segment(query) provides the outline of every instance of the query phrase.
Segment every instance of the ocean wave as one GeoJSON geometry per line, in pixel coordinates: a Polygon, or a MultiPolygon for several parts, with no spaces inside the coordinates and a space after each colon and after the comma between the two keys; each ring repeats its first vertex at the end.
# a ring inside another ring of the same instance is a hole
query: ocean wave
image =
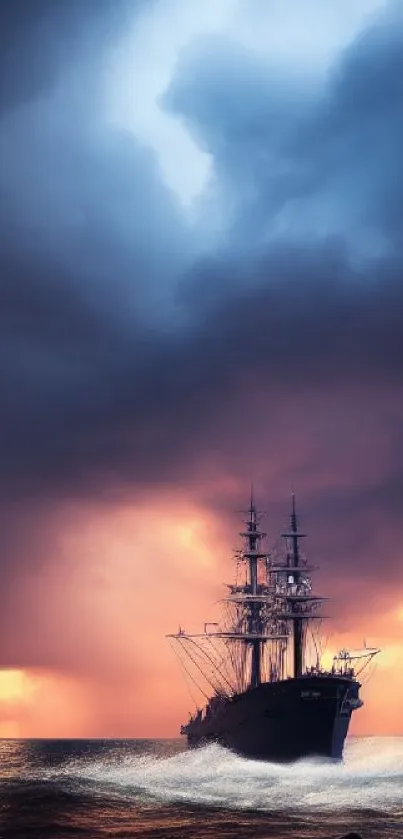
{"type": "Polygon", "coordinates": [[[289,765],[260,762],[240,757],[217,745],[182,752],[170,757],[156,757],[145,754],[135,755],[115,753],[107,759],[81,760],[65,766],[61,771],[67,777],[86,782],[92,782],[93,788],[105,794],[107,786],[112,793],[144,801],[177,802],[244,809],[279,811],[294,809],[300,810],[369,809],[395,813],[401,810],[403,819],[403,738],[373,738],[352,739],[346,746],[344,763],[337,764],[317,758],[305,759],[289,765]]]}

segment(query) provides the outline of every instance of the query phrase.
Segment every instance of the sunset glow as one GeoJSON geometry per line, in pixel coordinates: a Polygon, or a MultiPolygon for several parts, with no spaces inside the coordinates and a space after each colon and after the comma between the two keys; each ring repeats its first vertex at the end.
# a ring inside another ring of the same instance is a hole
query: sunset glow
{"type": "MultiPolygon", "coordinates": [[[[233,582],[236,564],[231,554],[238,537],[229,537],[219,518],[179,497],[169,506],[164,496],[154,497],[149,505],[127,504],[110,510],[72,506],[58,510],[56,527],[46,536],[47,550],[52,559],[40,581],[45,601],[28,601],[24,582],[14,596],[14,608],[19,615],[18,637],[13,638],[9,648],[10,661],[18,656],[31,667],[0,670],[0,714],[3,736],[176,736],[181,718],[185,719],[192,705],[183,675],[164,635],[177,629],[179,624],[188,630],[201,631],[205,620],[219,620],[219,600],[224,594],[223,581],[233,582]],[[40,642],[40,672],[32,636],[32,625],[40,642]],[[63,667],[64,672],[55,672],[55,667],[63,667]],[[163,712],[159,700],[164,695],[163,712]]],[[[359,648],[363,637],[383,648],[369,682],[363,684],[364,708],[354,717],[352,730],[360,734],[401,732],[401,704],[403,700],[403,648],[386,634],[395,631],[401,616],[391,609],[389,618],[375,608],[370,627],[357,618],[346,633],[335,629],[322,661],[330,668],[333,655],[343,647],[359,648]],[[394,685],[387,717],[379,715],[385,672],[394,685]]]]}
{"type": "Polygon", "coordinates": [[[29,679],[23,671],[15,670],[0,670],[0,702],[7,702],[22,699],[28,701],[34,690],[34,687],[29,679]]]}

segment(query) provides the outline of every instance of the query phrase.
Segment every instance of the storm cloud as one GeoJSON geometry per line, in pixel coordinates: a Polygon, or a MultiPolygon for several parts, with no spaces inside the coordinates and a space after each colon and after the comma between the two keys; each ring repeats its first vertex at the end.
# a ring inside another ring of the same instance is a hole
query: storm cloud
{"type": "MultiPolygon", "coordinates": [[[[210,177],[190,213],[165,180],[158,154],[131,130],[118,126],[107,116],[104,93],[112,53],[123,33],[146,15],[158,14],[159,2],[19,3],[1,7],[2,26],[0,163],[0,297],[1,342],[0,487],[7,538],[2,560],[10,589],[29,562],[42,573],[41,545],[47,540],[46,508],[62,501],[96,502],[116,493],[136,497],[181,487],[207,508],[216,508],[227,518],[253,472],[262,497],[280,519],[293,479],[300,488],[319,552],[327,551],[328,567],[376,574],[378,549],[386,548],[383,568],[403,578],[395,545],[401,538],[400,510],[403,503],[403,284],[402,212],[403,208],[403,16],[395,3],[385,6],[334,56],[326,73],[302,73],[297,64],[278,67],[274,55],[258,53],[225,32],[198,36],[181,50],[158,107],[182,124],[211,161],[210,177]],[[25,527],[36,548],[27,560],[19,531],[25,527]],[[218,488],[223,475],[237,487],[226,495],[218,488]],[[39,509],[36,533],[30,512],[39,509]],[[341,537],[335,523],[344,520],[341,537]]],[[[251,3],[250,15],[268,17],[270,9],[251,3]]],[[[142,79],[127,76],[121,83],[141,88],[142,79]]]]}
{"type": "Polygon", "coordinates": [[[220,38],[201,40],[182,60],[165,99],[213,156],[215,182],[207,203],[216,200],[232,208],[212,254],[197,254],[197,238],[182,216],[174,195],[164,186],[155,157],[132,136],[108,125],[90,97],[85,110],[66,69],[66,86],[14,108],[2,119],[2,256],[3,428],[2,483],[8,488],[63,484],[67,476],[70,492],[101,468],[132,464],[133,481],[166,476],[203,445],[203,426],[215,423],[229,399],[241,414],[246,396],[243,383],[252,370],[255,387],[276,393],[291,387],[301,392],[356,383],[358,387],[399,387],[402,361],[401,315],[402,307],[400,224],[403,189],[400,166],[402,126],[401,19],[388,14],[347,48],[324,84],[301,94],[301,80],[277,78],[268,64],[220,38]]]}

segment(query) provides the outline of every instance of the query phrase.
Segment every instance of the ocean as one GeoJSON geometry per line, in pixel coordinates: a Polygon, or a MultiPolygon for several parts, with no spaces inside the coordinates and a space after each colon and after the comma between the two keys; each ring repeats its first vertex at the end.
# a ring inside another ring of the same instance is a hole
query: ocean
{"type": "Polygon", "coordinates": [[[334,764],[318,759],[303,760],[288,766],[245,760],[214,744],[191,752],[180,740],[58,740],[0,741],[0,839],[92,839],[142,837],[146,839],[241,839],[245,837],[276,839],[334,839],[349,831],[357,831],[366,839],[403,839],[403,738],[352,738],[346,743],[344,764],[334,764]]]}

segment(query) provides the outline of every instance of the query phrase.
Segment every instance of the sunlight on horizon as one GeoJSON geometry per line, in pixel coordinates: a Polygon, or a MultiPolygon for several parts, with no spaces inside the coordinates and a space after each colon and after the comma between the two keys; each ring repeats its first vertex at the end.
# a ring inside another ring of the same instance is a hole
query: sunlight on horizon
{"type": "Polygon", "coordinates": [[[35,691],[35,684],[23,669],[0,669],[0,703],[18,700],[29,700],[35,691]]]}

